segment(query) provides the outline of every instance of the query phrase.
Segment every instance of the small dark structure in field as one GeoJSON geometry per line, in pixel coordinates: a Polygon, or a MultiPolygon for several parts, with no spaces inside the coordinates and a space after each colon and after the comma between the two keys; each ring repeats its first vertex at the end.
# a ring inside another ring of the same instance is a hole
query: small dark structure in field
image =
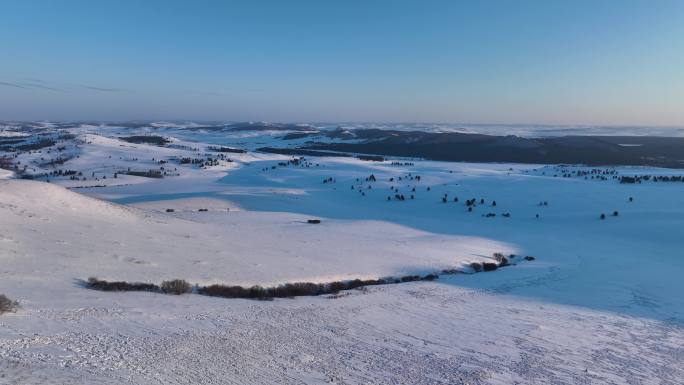
{"type": "Polygon", "coordinates": [[[309,219],[308,218],[307,223],[312,224],[320,224],[321,222],[321,220],[319,219],[309,219]]]}
{"type": "Polygon", "coordinates": [[[174,209],[168,208],[165,210],[167,213],[171,213],[175,211],[174,209]]]}

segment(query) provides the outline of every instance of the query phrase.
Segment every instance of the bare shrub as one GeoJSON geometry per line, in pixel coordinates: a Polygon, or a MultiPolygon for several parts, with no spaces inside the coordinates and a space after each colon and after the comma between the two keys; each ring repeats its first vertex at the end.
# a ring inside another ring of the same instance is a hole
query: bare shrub
{"type": "Polygon", "coordinates": [[[416,281],[420,279],[420,277],[416,275],[409,275],[401,277],[401,281],[404,282],[411,282],[416,281]]]}
{"type": "Polygon", "coordinates": [[[332,293],[338,293],[338,292],[346,289],[346,284],[345,286],[344,282],[339,281],[335,281],[328,284],[328,290],[332,293]]]}
{"type": "Polygon", "coordinates": [[[493,271],[497,269],[498,267],[497,263],[485,262],[483,264],[483,271],[493,271]]]}
{"type": "Polygon", "coordinates": [[[184,280],[178,279],[167,281],[162,282],[161,286],[161,290],[166,293],[174,294],[179,295],[191,292],[192,288],[190,284],[184,280]]]}
{"type": "Polygon", "coordinates": [[[478,262],[473,262],[469,265],[475,272],[479,272],[482,271],[482,264],[478,262]]]}
{"type": "Polygon", "coordinates": [[[100,280],[94,277],[90,277],[86,283],[86,287],[97,290],[106,291],[160,291],[160,287],[154,284],[144,283],[131,283],[123,281],[112,281],[100,280]]]}
{"type": "Polygon", "coordinates": [[[12,312],[16,312],[16,311],[19,306],[18,301],[14,301],[7,298],[4,294],[0,294],[0,314],[12,312]]]}
{"type": "MultiPolygon", "coordinates": [[[[328,283],[297,282],[293,283],[287,283],[272,287],[253,286],[249,288],[237,286],[212,285],[199,288],[199,293],[205,295],[229,298],[264,299],[281,298],[290,298],[300,296],[315,296],[327,294],[336,294],[341,291],[362,288],[366,286],[378,285],[403,282],[399,279],[393,280],[383,278],[377,279],[362,280],[358,279],[347,281],[336,281],[328,283]]],[[[419,276],[408,276],[411,278],[405,282],[421,279],[419,276]]],[[[425,276],[424,279],[433,279],[437,276],[425,276]]]]}

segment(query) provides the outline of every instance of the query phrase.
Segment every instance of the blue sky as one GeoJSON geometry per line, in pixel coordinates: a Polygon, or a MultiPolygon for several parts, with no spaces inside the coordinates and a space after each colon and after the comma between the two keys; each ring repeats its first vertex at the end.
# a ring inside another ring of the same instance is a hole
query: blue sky
{"type": "Polygon", "coordinates": [[[0,119],[101,120],[164,119],[319,121],[508,123],[684,126],[684,0],[638,1],[556,1],[379,1],[230,1],[0,0],[0,119]]]}

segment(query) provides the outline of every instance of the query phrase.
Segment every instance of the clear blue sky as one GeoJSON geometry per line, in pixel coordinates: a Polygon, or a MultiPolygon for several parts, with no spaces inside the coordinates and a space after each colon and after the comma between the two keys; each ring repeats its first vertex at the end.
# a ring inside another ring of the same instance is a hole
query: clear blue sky
{"type": "Polygon", "coordinates": [[[264,1],[82,0],[0,0],[0,119],[103,120],[156,119],[425,122],[670,125],[684,126],[684,0],[631,1],[627,0],[452,1],[312,1],[282,0],[264,1]]]}

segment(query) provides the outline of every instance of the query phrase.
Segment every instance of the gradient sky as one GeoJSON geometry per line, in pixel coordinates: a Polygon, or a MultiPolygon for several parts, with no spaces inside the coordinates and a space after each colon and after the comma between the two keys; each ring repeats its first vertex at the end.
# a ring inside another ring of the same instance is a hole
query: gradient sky
{"type": "Polygon", "coordinates": [[[61,0],[0,0],[0,119],[97,120],[170,119],[308,121],[512,123],[684,126],[684,0],[631,1],[627,0],[452,1],[296,1],[61,0]]]}

